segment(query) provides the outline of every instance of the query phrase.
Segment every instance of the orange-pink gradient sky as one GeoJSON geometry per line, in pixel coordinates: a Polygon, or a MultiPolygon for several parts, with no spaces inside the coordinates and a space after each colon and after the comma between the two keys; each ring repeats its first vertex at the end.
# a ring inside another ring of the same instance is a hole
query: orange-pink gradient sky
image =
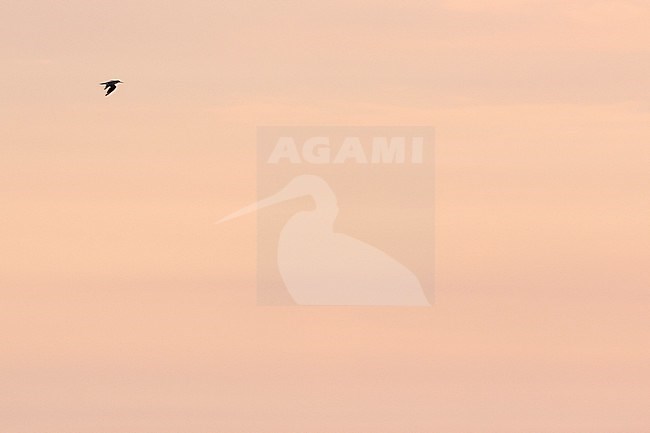
{"type": "Polygon", "coordinates": [[[650,168],[650,2],[639,0],[244,1],[187,0],[183,1],[5,0],[0,7],[0,380],[0,432],[5,433],[215,433],[362,432],[385,433],[644,433],[650,430],[649,270],[650,168]],[[223,227],[212,222],[255,199],[255,127],[273,125],[433,125],[437,132],[436,298],[434,307],[421,309],[260,307],[255,305],[255,225],[253,215],[223,227]],[[126,82],[106,99],[99,82],[116,77],[126,82]]]}

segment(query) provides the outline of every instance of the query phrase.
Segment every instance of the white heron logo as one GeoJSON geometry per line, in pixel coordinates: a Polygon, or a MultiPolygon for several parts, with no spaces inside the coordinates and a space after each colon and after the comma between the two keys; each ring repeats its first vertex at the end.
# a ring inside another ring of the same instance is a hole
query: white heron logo
{"type": "Polygon", "coordinates": [[[277,262],[280,274],[288,292],[298,305],[365,305],[430,306],[419,280],[408,268],[381,250],[360,240],[342,233],[334,232],[333,225],[338,215],[338,208],[336,195],[325,180],[315,175],[299,175],[291,180],[283,189],[270,197],[261,200],[221,219],[220,223],[287,200],[309,195],[315,203],[314,210],[298,212],[291,217],[281,230],[277,248],[277,262]]]}

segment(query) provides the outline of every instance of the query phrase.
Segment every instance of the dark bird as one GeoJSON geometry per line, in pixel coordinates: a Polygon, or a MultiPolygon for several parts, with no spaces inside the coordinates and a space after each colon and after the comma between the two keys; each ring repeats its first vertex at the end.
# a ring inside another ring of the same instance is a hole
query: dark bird
{"type": "Polygon", "coordinates": [[[122,83],[120,80],[111,80],[111,81],[100,83],[100,85],[104,85],[107,92],[105,96],[107,96],[117,89],[117,84],[122,83]]]}

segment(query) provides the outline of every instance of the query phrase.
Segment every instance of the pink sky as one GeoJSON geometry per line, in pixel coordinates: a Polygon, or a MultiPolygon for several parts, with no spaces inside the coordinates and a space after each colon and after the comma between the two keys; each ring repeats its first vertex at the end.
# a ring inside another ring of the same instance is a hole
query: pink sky
{"type": "Polygon", "coordinates": [[[642,1],[464,0],[426,1],[236,1],[132,2],[10,0],[1,6],[0,196],[0,430],[4,433],[112,433],[116,432],[201,433],[371,432],[376,433],[646,433],[650,428],[649,312],[650,56],[648,48],[650,4],[642,1]],[[431,309],[258,307],[255,303],[255,219],[251,216],[225,227],[212,222],[255,200],[255,138],[257,125],[432,125],[437,139],[436,299],[431,309]],[[106,99],[97,83],[117,77],[126,83],[106,99]]]}

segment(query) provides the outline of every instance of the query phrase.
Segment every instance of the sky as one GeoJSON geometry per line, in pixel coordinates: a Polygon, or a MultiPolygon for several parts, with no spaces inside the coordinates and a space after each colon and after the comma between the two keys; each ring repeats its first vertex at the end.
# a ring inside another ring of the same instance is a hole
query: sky
{"type": "Polygon", "coordinates": [[[251,433],[291,432],[462,433],[642,433],[650,427],[649,275],[650,96],[649,5],[646,1],[602,0],[286,1],[7,1],[0,6],[0,79],[0,240],[0,429],[4,433],[212,432],[251,433]],[[255,219],[252,215],[222,227],[214,221],[256,200],[256,127],[263,125],[422,125],[436,128],[435,302],[431,308],[257,306],[256,302],[255,219]],[[111,78],[125,81],[108,99],[97,84],[111,78]]]}

